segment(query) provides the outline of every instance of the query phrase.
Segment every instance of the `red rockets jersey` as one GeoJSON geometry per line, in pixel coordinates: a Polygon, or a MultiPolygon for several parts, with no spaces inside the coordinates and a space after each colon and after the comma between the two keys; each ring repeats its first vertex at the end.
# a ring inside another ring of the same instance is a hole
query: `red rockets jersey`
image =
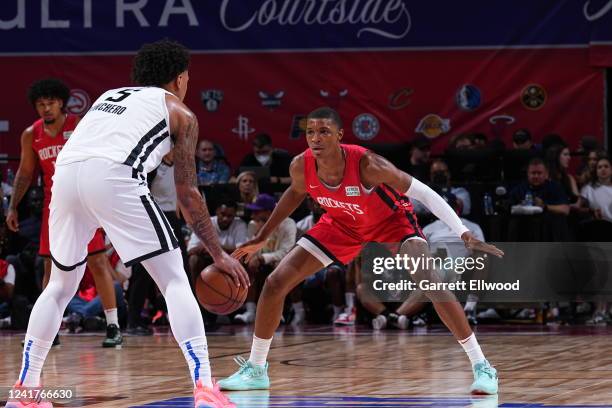
{"type": "Polygon", "coordinates": [[[58,155],[72,133],[76,126],[78,116],[67,114],[63,127],[56,136],[52,137],[45,132],[44,127],[43,120],[39,119],[32,125],[33,131],[32,147],[38,157],[43,176],[44,188],[44,199],[45,205],[49,204],[51,197],[52,178],[55,170],[55,162],[58,155]]]}
{"type": "Polygon", "coordinates": [[[306,190],[314,200],[326,210],[320,222],[330,222],[341,228],[350,235],[363,237],[370,236],[382,223],[386,223],[391,218],[399,216],[407,219],[416,231],[420,233],[412,205],[407,197],[386,184],[375,186],[368,191],[362,184],[360,177],[360,159],[368,149],[355,145],[341,144],[345,157],[345,168],[341,184],[333,189],[326,185],[318,178],[315,159],[310,149],[306,150],[304,157],[305,161],[305,178],[306,190]]]}

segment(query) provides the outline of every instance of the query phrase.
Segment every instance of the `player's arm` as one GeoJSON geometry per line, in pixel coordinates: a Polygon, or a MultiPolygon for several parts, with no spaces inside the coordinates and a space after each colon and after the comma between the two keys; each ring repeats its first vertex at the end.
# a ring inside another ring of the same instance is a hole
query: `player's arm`
{"type": "Polygon", "coordinates": [[[245,286],[249,285],[248,275],[240,263],[226,254],[221,247],[204,199],[197,188],[196,168],[194,159],[199,131],[197,118],[184,104],[174,97],[168,96],[166,100],[170,116],[170,125],[172,133],[175,137],[174,155],[175,169],[175,182],[178,202],[186,221],[205,247],[219,268],[227,272],[233,277],[236,284],[245,286]]]}
{"type": "Polygon", "coordinates": [[[9,228],[13,231],[18,231],[18,218],[17,207],[26,193],[30,185],[37,162],[37,156],[32,147],[33,132],[32,127],[28,127],[21,135],[21,150],[19,167],[14,180],[10,202],[6,221],[9,228]]]}
{"type": "Polygon", "coordinates": [[[307,194],[304,177],[304,159],[302,153],[292,160],[289,170],[291,178],[291,183],[281,197],[270,217],[267,221],[257,233],[254,238],[249,241],[235,251],[232,256],[240,259],[246,256],[248,261],[256,252],[264,246],[267,239],[270,235],[280,224],[285,219],[292,214],[305,198],[307,194]]]}
{"type": "Polygon", "coordinates": [[[397,169],[394,165],[384,158],[371,152],[367,152],[363,157],[360,164],[361,178],[366,186],[376,186],[384,183],[424,204],[433,214],[441,220],[464,241],[468,249],[480,250],[498,256],[502,256],[503,252],[494,246],[485,243],[477,239],[462,222],[453,209],[447,204],[445,200],[429,187],[415,178],[397,169]]]}

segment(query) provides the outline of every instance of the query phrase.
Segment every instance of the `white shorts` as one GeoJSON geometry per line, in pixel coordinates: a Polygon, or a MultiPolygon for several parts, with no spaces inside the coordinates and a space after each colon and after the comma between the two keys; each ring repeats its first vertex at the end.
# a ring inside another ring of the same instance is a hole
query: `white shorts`
{"type": "Polygon", "coordinates": [[[103,228],[126,267],[178,247],[178,242],[165,216],[151,195],[146,183],[141,181],[130,166],[99,158],[93,158],[85,161],[77,162],[56,167],[53,182],[49,224],[51,257],[56,266],[63,270],[71,270],[85,262],[87,255],[87,245],[94,235],[97,228],[103,228]]]}

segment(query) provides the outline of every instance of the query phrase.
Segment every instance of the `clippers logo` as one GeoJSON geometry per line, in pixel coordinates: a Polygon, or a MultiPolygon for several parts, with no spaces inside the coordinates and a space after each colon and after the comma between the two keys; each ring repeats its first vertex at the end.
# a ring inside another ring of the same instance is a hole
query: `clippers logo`
{"type": "Polygon", "coordinates": [[[249,119],[239,114],[238,121],[238,126],[232,129],[232,132],[238,135],[239,139],[244,141],[248,140],[249,134],[254,132],[256,129],[249,127],[249,119]]]}
{"type": "Polygon", "coordinates": [[[424,135],[429,138],[437,138],[440,134],[448,132],[451,128],[449,119],[442,119],[439,115],[433,114],[428,114],[420,121],[415,131],[424,135]]]}
{"type": "Polygon", "coordinates": [[[521,94],[521,101],[524,107],[530,110],[539,110],[545,103],[547,99],[547,94],[545,90],[542,86],[535,84],[531,84],[524,88],[521,94]]]}
{"type": "Polygon", "coordinates": [[[358,139],[363,140],[370,140],[374,138],[378,133],[380,129],[380,125],[378,119],[373,115],[368,113],[364,113],[359,115],[353,120],[352,127],[353,132],[358,139]]]}
{"type": "Polygon", "coordinates": [[[71,89],[69,99],[67,103],[66,110],[70,113],[76,115],[81,115],[88,111],[91,105],[91,100],[88,94],[84,90],[78,89],[71,89]]]}
{"type": "Polygon", "coordinates": [[[214,112],[218,110],[221,102],[224,96],[223,92],[220,90],[214,89],[210,89],[201,92],[201,100],[208,112],[214,112]]]}
{"type": "Polygon", "coordinates": [[[259,91],[259,96],[262,101],[262,106],[263,106],[271,110],[280,106],[281,105],[281,101],[284,95],[284,91],[280,91],[273,94],[269,94],[263,91],[259,91]]]}
{"type": "Polygon", "coordinates": [[[396,91],[389,96],[389,100],[388,107],[394,110],[401,110],[409,105],[411,101],[410,97],[414,94],[414,90],[408,87],[404,87],[396,91]]]}
{"type": "Polygon", "coordinates": [[[481,96],[481,91],[475,86],[470,84],[466,84],[459,89],[456,94],[456,102],[460,109],[467,111],[472,111],[478,108],[481,104],[482,99],[481,96]]]}

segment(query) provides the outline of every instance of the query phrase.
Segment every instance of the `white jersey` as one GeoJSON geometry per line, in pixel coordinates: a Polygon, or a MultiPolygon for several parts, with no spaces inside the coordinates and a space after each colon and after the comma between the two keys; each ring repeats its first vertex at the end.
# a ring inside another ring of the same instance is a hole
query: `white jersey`
{"type": "Polygon", "coordinates": [[[107,91],[98,98],[77,126],[57,158],[56,167],[94,158],[103,158],[132,167],[133,177],[144,181],[144,174],[153,170],[160,164],[162,157],[170,151],[172,143],[169,133],[169,115],[164,96],[170,93],[159,87],[125,87],[107,91]]]}

